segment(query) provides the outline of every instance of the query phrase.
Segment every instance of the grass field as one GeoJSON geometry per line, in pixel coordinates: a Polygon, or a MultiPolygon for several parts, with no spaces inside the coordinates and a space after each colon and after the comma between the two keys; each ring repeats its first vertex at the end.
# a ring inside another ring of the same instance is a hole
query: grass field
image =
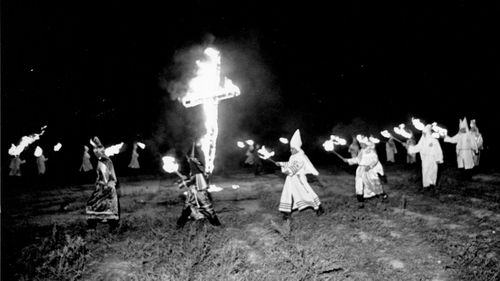
{"type": "Polygon", "coordinates": [[[385,203],[377,199],[369,200],[364,209],[359,209],[354,196],[354,175],[342,170],[328,168],[320,169],[320,176],[310,179],[327,213],[319,217],[310,209],[294,213],[289,223],[283,221],[277,209],[284,178],[278,173],[255,177],[250,171],[236,171],[228,176],[215,176],[212,182],[224,188],[221,192],[213,193],[215,208],[224,226],[215,227],[203,222],[189,222],[181,231],[174,228],[182,207],[181,192],[174,184],[173,179],[148,177],[137,180],[121,179],[121,224],[117,232],[109,233],[106,225],[99,225],[95,231],[86,231],[84,216],[85,201],[93,189],[93,185],[87,185],[53,189],[22,188],[16,191],[4,192],[2,203],[2,280],[408,280],[500,280],[500,175],[493,173],[477,174],[472,181],[458,181],[455,169],[449,167],[443,172],[438,191],[421,193],[419,177],[413,170],[398,166],[385,167],[388,178],[385,188],[390,197],[385,203]],[[240,189],[232,189],[231,185],[239,185],[240,189]]]}

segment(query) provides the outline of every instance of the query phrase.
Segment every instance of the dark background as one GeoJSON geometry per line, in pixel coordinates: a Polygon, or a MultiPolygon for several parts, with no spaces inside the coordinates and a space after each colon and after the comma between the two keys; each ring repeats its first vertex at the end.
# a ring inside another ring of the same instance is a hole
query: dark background
{"type": "MultiPolygon", "coordinates": [[[[221,102],[218,165],[227,166],[245,153],[235,147],[235,140],[250,138],[277,149],[277,138],[282,136],[290,138],[295,129],[300,128],[306,152],[319,163],[330,163],[334,157],[323,152],[321,144],[336,127],[363,124],[363,130],[338,132],[350,141],[350,134],[378,132],[409,121],[413,115],[428,122],[437,121],[449,130],[451,136],[458,131],[458,118],[475,119],[485,140],[484,165],[495,166],[492,160],[499,154],[495,145],[497,138],[498,107],[495,98],[498,83],[495,6],[486,6],[476,1],[336,1],[323,4],[259,1],[163,1],[159,4],[117,1],[86,2],[82,1],[2,1],[2,89],[1,128],[2,176],[7,171],[10,158],[7,151],[11,143],[17,144],[21,136],[39,132],[41,126],[48,125],[46,133],[21,156],[28,162],[23,168],[26,174],[35,173],[33,149],[40,144],[48,158],[47,173],[69,176],[79,169],[83,144],[97,134],[106,146],[124,141],[128,145],[122,154],[115,156],[115,164],[124,170],[130,158],[130,145],[135,140],[147,143],[147,150],[140,152],[143,173],[157,173],[161,168],[161,157],[167,153],[184,154],[194,139],[202,134],[199,108],[185,109],[162,87],[162,81],[172,79],[186,55],[212,38],[214,44],[222,53],[223,73],[242,89],[239,97],[221,102]],[[59,141],[64,146],[58,155],[50,150],[59,141]]],[[[449,160],[454,163],[453,144],[443,144],[449,160]]]]}

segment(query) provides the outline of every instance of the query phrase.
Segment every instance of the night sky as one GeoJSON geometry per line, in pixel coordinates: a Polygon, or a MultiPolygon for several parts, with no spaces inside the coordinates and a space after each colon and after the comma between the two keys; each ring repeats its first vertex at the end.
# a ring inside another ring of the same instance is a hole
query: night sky
{"type": "Polygon", "coordinates": [[[103,1],[92,3],[84,1],[2,1],[2,165],[8,164],[7,149],[22,136],[39,132],[40,126],[49,125],[41,145],[49,146],[61,141],[68,150],[78,151],[95,134],[106,144],[138,140],[147,141],[153,151],[151,159],[196,138],[199,119],[196,109],[186,110],[161,87],[161,81],[174,75],[177,58],[194,47],[204,45],[212,35],[214,45],[222,52],[223,73],[241,87],[241,96],[221,103],[220,144],[234,146],[232,138],[253,137],[263,143],[280,136],[290,137],[296,128],[300,128],[307,143],[316,145],[338,124],[350,124],[354,118],[360,118],[376,129],[389,128],[408,121],[413,116],[443,124],[453,134],[458,131],[458,118],[476,119],[487,145],[492,145],[498,126],[498,106],[491,100],[498,92],[498,81],[495,8],[472,1],[329,1],[322,4],[285,2],[271,5],[271,1],[202,1],[163,1],[157,4],[139,2],[103,1]]]}

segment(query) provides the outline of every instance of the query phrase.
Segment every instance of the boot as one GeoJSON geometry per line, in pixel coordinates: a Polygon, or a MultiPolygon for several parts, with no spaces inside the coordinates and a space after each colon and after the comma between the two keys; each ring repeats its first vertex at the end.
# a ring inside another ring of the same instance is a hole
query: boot
{"type": "Polygon", "coordinates": [[[291,213],[286,212],[282,212],[283,215],[282,218],[284,221],[289,220],[291,217],[291,213]]]}
{"type": "Polygon", "coordinates": [[[358,208],[364,208],[364,200],[363,195],[356,195],[356,196],[358,203],[358,208]]]}
{"type": "Polygon", "coordinates": [[[181,215],[178,220],[176,226],[177,229],[181,229],[185,225],[189,218],[190,213],[191,215],[191,210],[188,206],[187,208],[184,208],[181,214],[181,215]]]}
{"type": "Polygon", "coordinates": [[[218,215],[213,214],[213,215],[208,217],[210,223],[215,226],[220,226],[221,224],[217,216],[218,215]]]}
{"type": "Polygon", "coordinates": [[[322,216],[320,215],[324,214],[324,210],[322,206],[323,205],[319,205],[319,207],[316,211],[316,215],[318,216],[322,216]]]}

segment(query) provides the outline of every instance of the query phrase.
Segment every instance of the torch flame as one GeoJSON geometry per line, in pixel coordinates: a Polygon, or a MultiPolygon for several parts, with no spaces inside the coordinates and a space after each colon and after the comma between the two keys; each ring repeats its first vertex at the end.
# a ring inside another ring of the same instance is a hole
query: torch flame
{"type": "Polygon", "coordinates": [[[245,146],[244,142],[240,141],[239,142],[238,140],[237,145],[239,148],[244,148],[245,146]]]}
{"type": "Polygon", "coordinates": [[[172,173],[178,171],[179,166],[176,162],[174,157],[170,156],[164,156],[163,158],[162,156],[163,165],[163,169],[168,173],[172,173]]]}
{"type": "Polygon", "coordinates": [[[205,122],[206,134],[201,139],[201,148],[204,154],[206,161],[206,169],[207,173],[211,173],[214,169],[214,165],[218,127],[217,121],[218,115],[218,104],[220,100],[231,98],[240,94],[240,90],[230,79],[224,78],[224,82],[221,87],[220,69],[221,59],[219,51],[213,48],[206,48],[204,52],[206,59],[202,61],[198,60],[196,63],[198,67],[195,77],[189,83],[189,88],[187,93],[181,100],[185,107],[191,107],[202,104],[205,116],[205,122]]]}
{"type": "Polygon", "coordinates": [[[105,149],[104,153],[109,157],[119,153],[124,143],[122,141],[121,143],[114,145],[111,146],[105,149]]]}
{"type": "Polygon", "coordinates": [[[335,135],[331,135],[330,138],[331,142],[332,140],[335,145],[346,145],[347,143],[348,142],[344,139],[340,137],[335,135]]]}
{"type": "Polygon", "coordinates": [[[259,157],[265,160],[270,158],[271,157],[275,155],[275,152],[273,151],[269,151],[265,148],[264,144],[258,151],[259,157]]]}
{"type": "Polygon", "coordinates": [[[323,143],[324,150],[329,152],[334,150],[334,146],[335,146],[333,141],[332,140],[328,140],[323,143]]]}
{"type": "Polygon", "coordinates": [[[57,143],[54,147],[54,151],[57,152],[61,149],[62,145],[61,143],[57,143]]]}
{"type": "Polygon", "coordinates": [[[377,138],[370,136],[369,139],[372,143],[377,144],[381,141],[377,138]]]}
{"type": "Polygon", "coordinates": [[[412,123],[415,128],[421,131],[425,128],[425,124],[420,121],[420,119],[416,118],[412,118],[412,123]]]}
{"type": "Polygon", "coordinates": [[[137,146],[141,148],[141,149],[145,149],[146,145],[145,144],[141,142],[137,142],[137,146]]]}
{"type": "Polygon", "coordinates": [[[279,141],[284,144],[288,144],[289,142],[287,138],[282,137],[278,139],[280,140],[279,141]]]}
{"type": "Polygon", "coordinates": [[[28,136],[23,136],[17,146],[13,144],[12,143],[11,147],[8,152],[10,156],[17,156],[21,154],[24,150],[24,149],[37,140],[39,140],[41,135],[44,133],[43,129],[47,127],[48,126],[43,126],[45,127],[42,127],[42,132],[39,134],[32,134],[28,136]]]}
{"type": "Polygon", "coordinates": [[[38,145],[35,149],[34,155],[35,157],[39,157],[42,156],[43,152],[43,151],[38,145]]]}
{"type": "Polygon", "coordinates": [[[388,130],[383,130],[381,133],[381,135],[385,137],[386,138],[391,138],[392,136],[388,130]]]}
{"type": "Polygon", "coordinates": [[[400,124],[400,127],[394,127],[394,132],[399,135],[407,139],[411,138],[411,133],[407,132],[404,128],[404,124],[402,128],[400,124]]]}
{"type": "Polygon", "coordinates": [[[447,129],[445,129],[437,125],[437,122],[433,122],[432,124],[433,136],[434,138],[436,133],[437,135],[436,139],[437,138],[439,138],[441,136],[446,136],[447,134],[447,129]]]}
{"type": "Polygon", "coordinates": [[[254,145],[254,141],[252,140],[247,140],[246,143],[247,144],[250,146],[253,146],[254,145]]]}

